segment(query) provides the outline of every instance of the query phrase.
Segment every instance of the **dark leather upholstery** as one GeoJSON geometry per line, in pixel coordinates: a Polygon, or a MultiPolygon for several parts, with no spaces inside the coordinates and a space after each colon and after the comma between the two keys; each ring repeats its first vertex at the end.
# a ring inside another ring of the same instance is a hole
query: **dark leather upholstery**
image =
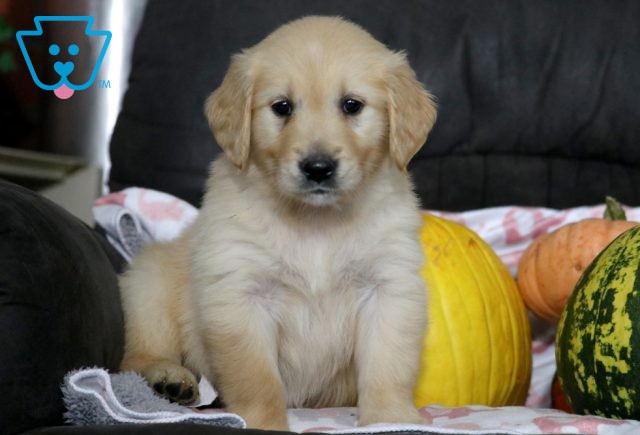
{"type": "Polygon", "coordinates": [[[62,423],[63,407],[60,386],[64,375],[72,369],[90,366],[98,366],[116,370],[122,356],[124,334],[123,329],[123,316],[118,292],[116,271],[123,266],[121,257],[101,236],[57,205],[28,190],[0,180],[0,433],[13,433],[39,425],[62,423]]]}
{"type": "Polygon", "coordinates": [[[640,79],[640,3],[634,0],[607,2],[599,0],[471,0],[463,1],[421,0],[327,0],[314,2],[291,0],[212,2],[157,0],[150,3],[135,49],[130,84],[111,144],[111,187],[116,190],[129,185],[147,186],[170,192],[199,205],[208,164],[219,151],[202,115],[203,100],[221,81],[232,53],[254,44],[283,22],[308,14],[339,14],[360,24],[393,49],[406,50],[417,75],[439,100],[440,114],[432,135],[411,166],[423,206],[435,209],[460,210],[508,204],[547,206],[561,208],[602,202],[607,193],[629,204],[640,203],[640,79]]]}

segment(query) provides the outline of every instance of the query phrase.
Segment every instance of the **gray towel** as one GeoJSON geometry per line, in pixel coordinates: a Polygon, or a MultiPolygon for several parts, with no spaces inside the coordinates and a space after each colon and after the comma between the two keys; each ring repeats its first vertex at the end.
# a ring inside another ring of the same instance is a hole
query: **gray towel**
{"type": "Polygon", "coordinates": [[[131,423],[162,423],[189,422],[238,428],[245,428],[245,422],[240,416],[219,410],[210,409],[205,412],[178,405],[156,395],[141,376],[133,372],[110,374],[102,369],[94,368],[74,371],[66,375],[62,386],[63,398],[67,410],[64,415],[66,421],[71,424],[84,425],[131,423]]]}

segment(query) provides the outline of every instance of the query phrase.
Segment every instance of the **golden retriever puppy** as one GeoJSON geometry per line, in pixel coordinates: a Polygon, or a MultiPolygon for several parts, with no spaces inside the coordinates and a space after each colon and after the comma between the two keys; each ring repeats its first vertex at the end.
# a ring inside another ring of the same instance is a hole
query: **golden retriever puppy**
{"type": "Polygon", "coordinates": [[[120,279],[126,319],[126,350],[121,369],[140,372],[157,392],[186,405],[198,397],[196,377],[204,374],[218,390],[228,409],[244,417],[251,428],[287,429],[286,407],[358,406],[360,425],[382,422],[422,422],[412,400],[426,320],[425,286],[418,273],[424,259],[417,237],[422,217],[405,167],[424,142],[437,116],[434,104],[401,53],[392,52],[357,25],[332,17],[306,17],[284,25],[258,44],[235,55],[220,87],[207,99],[205,113],[224,154],[213,163],[203,205],[196,222],[176,241],[147,248],[120,279]]]}

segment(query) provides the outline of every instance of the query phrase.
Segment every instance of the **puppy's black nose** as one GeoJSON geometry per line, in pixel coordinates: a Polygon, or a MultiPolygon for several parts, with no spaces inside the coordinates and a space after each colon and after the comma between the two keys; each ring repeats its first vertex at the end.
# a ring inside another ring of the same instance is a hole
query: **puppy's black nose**
{"type": "Polygon", "coordinates": [[[337,164],[337,162],[329,157],[325,156],[312,156],[300,162],[300,168],[302,172],[309,181],[313,181],[319,183],[329,180],[334,174],[337,164]]]}

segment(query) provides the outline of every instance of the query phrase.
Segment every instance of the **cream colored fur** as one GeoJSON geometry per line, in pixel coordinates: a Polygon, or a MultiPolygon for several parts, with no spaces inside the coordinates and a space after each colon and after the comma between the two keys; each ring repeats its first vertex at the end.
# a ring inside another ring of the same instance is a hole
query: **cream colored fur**
{"type": "Polygon", "coordinates": [[[435,108],[402,54],[391,52],[358,26],[335,17],[307,17],[281,27],[259,44],[236,55],[222,84],[207,101],[205,113],[225,154],[213,163],[201,212],[193,225],[175,242],[150,247],[136,259],[120,281],[126,318],[126,352],[121,368],[141,372],[156,389],[185,404],[197,398],[196,375],[206,375],[219,390],[230,411],[240,413],[252,428],[287,429],[286,407],[358,405],[360,425],[378,422],[421,422],[411,400],[426,321],[425,287],[418,273],[424,258],[416,236],[422,220],[405,166],[424,142],[435,119],[435,108]],[[335,190],[321,196],[303,189],[299,160],[320,151],[336,158],[335,190]],[[294,102],[293,114],[285,119],[274,114],[270,105],[283,96],[294,102]],[[365,104],[358,115],[344,115],[340,103],[345,96],[354,96],[365,104]]]}

